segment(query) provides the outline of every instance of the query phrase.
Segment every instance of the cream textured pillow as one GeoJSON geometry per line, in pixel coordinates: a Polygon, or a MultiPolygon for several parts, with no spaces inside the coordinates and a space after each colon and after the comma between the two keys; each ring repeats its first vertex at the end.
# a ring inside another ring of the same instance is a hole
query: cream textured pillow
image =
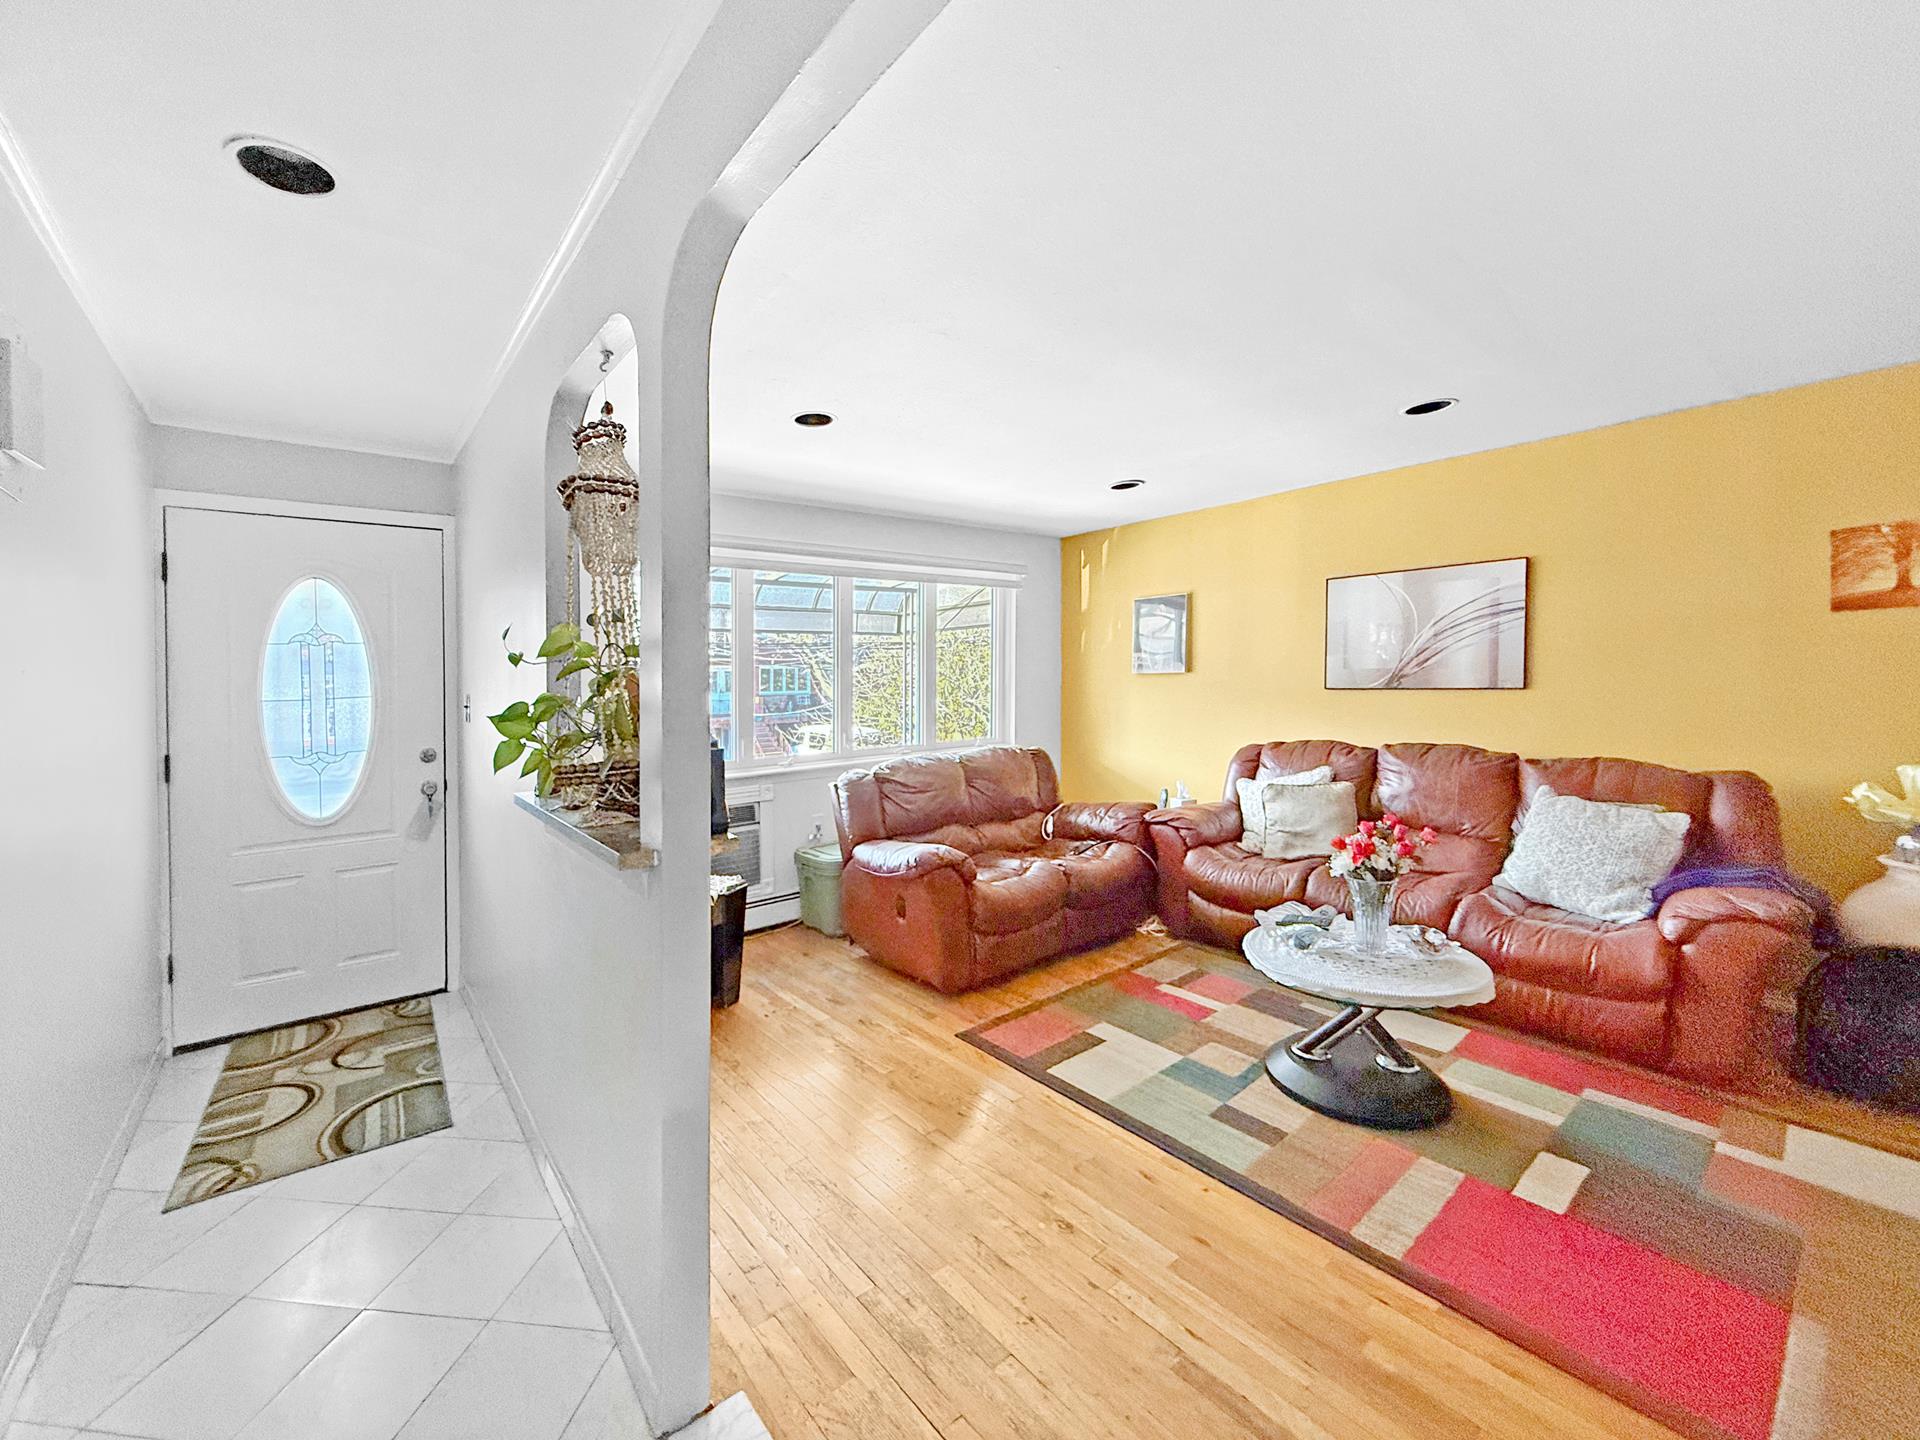
{"type": "Polygon", "coordinates": [[[1259,853],[1265,858],[1287,860],[1331,856],[1333,838],[1353,832],[1357,824],[1356,791],[1352,782],[1298,783],[1272,786],[1264,795],[1264,832],[1259,853]]]}
{"type": "Polygon", "coordinates": [[[1493,882],[1534,901],[1605,922],[1621,924],[1642,920],[1652,911],[1651,887],[1669,874],[1682,856],[1691,816],[1647,806],[1600,802],[1560,795],[1544,785],[1534,792],[1505,867],[1493,882]]]}
{"type": "Polygon", "coordinates": [[[1333,778],[1332,766],[1324,765],[1311,770],[1282,775],[1240,780],[1235,786],[1243,825],[1242,847],[1257,853],[1263,853],[1268,826],[1266,796],[1270,789],[1330,783],[1333,778]]]}

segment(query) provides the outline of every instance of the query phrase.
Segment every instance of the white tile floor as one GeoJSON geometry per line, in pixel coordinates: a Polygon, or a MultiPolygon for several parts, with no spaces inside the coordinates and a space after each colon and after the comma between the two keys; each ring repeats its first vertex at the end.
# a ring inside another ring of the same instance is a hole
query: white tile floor
{"type": "MultiPolygon", "coordinates": [[[[457,996],[436,996],[435,1009],[455,1123],[453,1128],[163,1215],[159,1213],[224,1056],[223,1049],[175,1058],[165,1070],[3,1440],[87,1440],[91,1437],[195,1440],[637,1440],[649,1433],[605,1323],[475,1031],[457,996]]],[[[725,1406],[688,1434],[735,1435],[725,1406]]]]}

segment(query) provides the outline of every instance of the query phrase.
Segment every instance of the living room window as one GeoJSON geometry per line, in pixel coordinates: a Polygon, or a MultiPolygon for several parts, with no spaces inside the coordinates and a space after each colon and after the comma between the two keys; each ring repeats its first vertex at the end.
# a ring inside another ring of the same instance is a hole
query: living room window
{"type": "Polygon", "coordinates": [[[732,767],[747,770],[805,763],[854,762],[1004,739],[1010,729],[1005,675],[1012,600],[1011,585],[913,570],[906,565],[816,561],[795,557],[785,565],[722,562],[733,557],[717,552],[709,574],[710,730],[732,767]]]}

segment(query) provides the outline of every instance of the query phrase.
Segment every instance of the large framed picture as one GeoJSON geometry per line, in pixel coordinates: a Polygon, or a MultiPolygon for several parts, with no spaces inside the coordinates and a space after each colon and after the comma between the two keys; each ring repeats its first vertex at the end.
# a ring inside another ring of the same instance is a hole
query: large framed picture
{"type": "Polygon", "coordinates": [[[1526,685],[1528,559],[1516,558],[1328,579],[1326,590],[1325,687],[1329,689],[1520,689],[1526,685]]]}
{"type": "Polygon", "coordinates": [[[1188,623],[1189,593],[1137,598],[1134,603],[1132,657],[1132,671],[1136,674],[1181,674],[1188,670],[1188,623]]]}

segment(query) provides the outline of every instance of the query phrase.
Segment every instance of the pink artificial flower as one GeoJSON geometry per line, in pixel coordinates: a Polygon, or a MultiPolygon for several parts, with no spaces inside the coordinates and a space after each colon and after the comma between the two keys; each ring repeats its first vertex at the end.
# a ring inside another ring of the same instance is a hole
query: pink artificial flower
{"type": "Polygon", "coordinates": [[[1420,833],[1420,840],[1424,843],[1431,843],[1438,838],[1437,833],[1430,827],[1424,827],[1420,833]]]}
{"type": "Polygon", "coordinates": [[[1395,853],[1402,857],[1411,857],[1415,852],[1415,845],[1405,840],[1400,840],[1395,847],[1395,853]]]}
{"type": "Polygon", "coordinates": [[[1392,833],[1393,837],[1396,841],[1404,840],[1408,833],[1408,827],[1403,823],[1396,823],[1393,827],[1392,833]]]}
{"type": "Polygon", "coordinates": [[[1333,850],[1338,851],[1342,851],[1346,849],[1348,845],[1348,841],[1346,837],[1342,836],[1338,836],[1333,838],[1330,842],[1333,850]]]}
{"type": "Polygon", "coordinates": [[[1371,836],[1375,829],[1375,822],[1369,819],[1363,819],[1358,822],[1358,834],[1362,836],[1371,836]]]}
{"type": "Polygon", "coordinates": [[[1386,826],[1397,826],[1400,822],[1400,818],[1393,810],[1387,810],[1382,813],[1381,820],[1386,826]]]}

